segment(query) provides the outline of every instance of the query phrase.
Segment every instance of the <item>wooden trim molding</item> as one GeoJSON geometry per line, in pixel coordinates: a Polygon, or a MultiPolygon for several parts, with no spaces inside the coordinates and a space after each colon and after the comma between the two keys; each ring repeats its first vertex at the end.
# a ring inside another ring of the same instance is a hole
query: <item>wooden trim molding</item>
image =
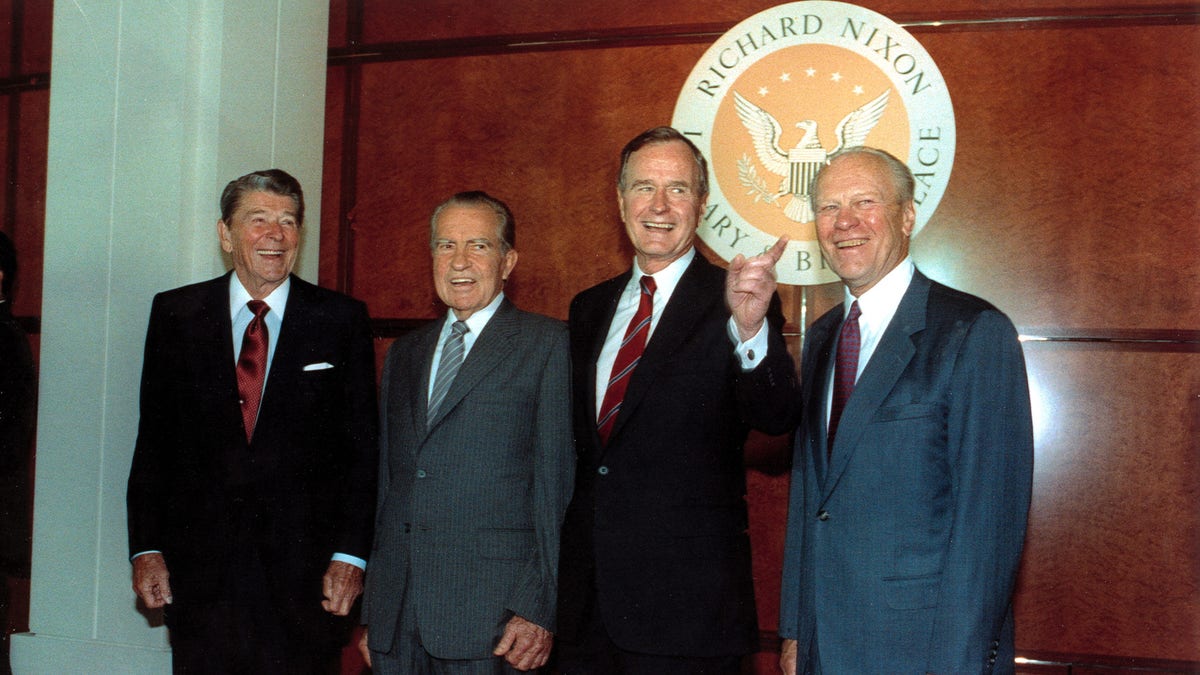
{"type": "MultiPolygon", "coordinates": [[[[570,31],[486,36],[437,40],[420,40],[366,44],[352,42],[350,46],[329,49],[328,65],[332,67],[367,63],[535,52],[666,45],[712,42],[735,25],[723,22],[685,25],[650,26],[607,30],[570,31]]],[[[1014,30],[1027,30],[1036,28],[1097,27],[1137,25],[1179,25],[1200,23],[1200,9],[1193,3],[1178,3],[1159,7],[1110,9],[1099,13],[1095,9],[1064,10],[1052,15],[1030,15],[1012,11],[969,12],[934,15],[930,13],[892,15],[892,20],[914,33],[1014,30]]]]}
{"type": "Polygon", "coordinates": [[[1155,329],[1143,330],[1096,330],[1061,328],[1020,330],[1019,340],[1027,346],[1072,344],[1091,347],[1139,351],[1175,352],[1193,353],[1200,352],[1200,331],[1188,330],[1155,329]]]}

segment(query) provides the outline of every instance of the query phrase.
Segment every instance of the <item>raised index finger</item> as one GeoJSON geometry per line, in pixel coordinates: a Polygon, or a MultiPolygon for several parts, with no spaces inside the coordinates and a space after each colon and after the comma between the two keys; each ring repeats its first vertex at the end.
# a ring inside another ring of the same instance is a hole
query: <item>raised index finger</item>
{"type": "Polygon", "coordinates": [[[775,244],[763,254],[770,262],[773,265],[780,260],[786,248],[789,239],[786,234],[779,238],[775,244]]]}

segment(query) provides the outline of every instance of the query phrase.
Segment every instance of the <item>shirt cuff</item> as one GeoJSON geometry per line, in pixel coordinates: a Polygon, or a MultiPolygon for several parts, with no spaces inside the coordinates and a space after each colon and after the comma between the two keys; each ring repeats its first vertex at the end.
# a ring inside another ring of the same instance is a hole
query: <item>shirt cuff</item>
{"type": "Polygon", "coordinates": [[[734,348],[743,371],[750,371],[757,367],[766,357],[769,343],[767,321],[764,320],[757,333],[752,337],[744,342],[739,341],[739,333],[734,320],[731,316],[727,325],[729,337],[735,344],[734,348]]]}
{"type": "Polygon", "coordinates": [[[354,566],[365,571],[367,565],[367,561],[354,556],[342,553],[335,553],[330,560],[333,562],[343,562],[354,566]]]}

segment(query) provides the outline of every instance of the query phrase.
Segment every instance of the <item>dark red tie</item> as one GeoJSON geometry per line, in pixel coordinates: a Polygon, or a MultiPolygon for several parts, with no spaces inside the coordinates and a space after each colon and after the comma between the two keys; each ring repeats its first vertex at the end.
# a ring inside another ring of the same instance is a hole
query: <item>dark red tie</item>
{"type": "Polygon", "coordinates": [[[597,429],[602,442],[606,444],[613,427],[632,373],[640,360],[644,350],[651,323],[653,303],[653,295],[656,289],[656,284],[652,276],[645,275],[641,279],[641,290],[639,304],[636,312],[629,324],[615,360],[597,421],[597,429]]]}
{"type": "Polygon", "coordinates": [[[266,303],[260,300],[251,300],[247,304],[255,316],[246,328],[236,369],[239,395],[240,399],[247,441],[252,438],[261,400],[266,372],[268,349],[268,328],[263,318],[270,308],[266,303]]]}
{"type": "Polygon", "coordinates": [[[841,415],[854,387],[857,374],[860,345],[860,332],[858,321],[861,314],[857,301],[854,301],[840,331],[837,351],[833,391],[827,437],[828,443],[827,450],[831,452],[841,415]]]}

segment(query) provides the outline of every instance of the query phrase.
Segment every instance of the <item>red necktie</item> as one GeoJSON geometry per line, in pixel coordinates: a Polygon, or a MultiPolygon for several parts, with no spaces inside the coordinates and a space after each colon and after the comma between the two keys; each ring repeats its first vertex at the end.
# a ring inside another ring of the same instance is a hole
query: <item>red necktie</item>
{"type": "Polygon", "coordinates": [[[597,428],[601,441],[606,444],[613,427],[632,373],[640,360],[644,350],[651,323],[653,300],[656,284],[652,276],[645,275],[641,279],[641,290],[639,304],[636,312],[629,324],[612,369],[598,419],[597,428]]]}
{"type": "Polygon", "coordinates": [[[250,300],[247,305],[255,315],[246,329],[236,369],[238,388],[247,440],[252,438],[262,396],[266,372],[268,349],[268,329],[263,318],[270,308],[266,303],[260,300],[250,300]]]}
{"type": "Polygon", "coordinates": [[[836,360],[833,391],[827,436],[829,453],[831,451],[842,412],[854,388],[857,374],[860,345],[860,332],[858,322],[861,313],[857,301],[854,301],[840,331],[836,360]]]}

